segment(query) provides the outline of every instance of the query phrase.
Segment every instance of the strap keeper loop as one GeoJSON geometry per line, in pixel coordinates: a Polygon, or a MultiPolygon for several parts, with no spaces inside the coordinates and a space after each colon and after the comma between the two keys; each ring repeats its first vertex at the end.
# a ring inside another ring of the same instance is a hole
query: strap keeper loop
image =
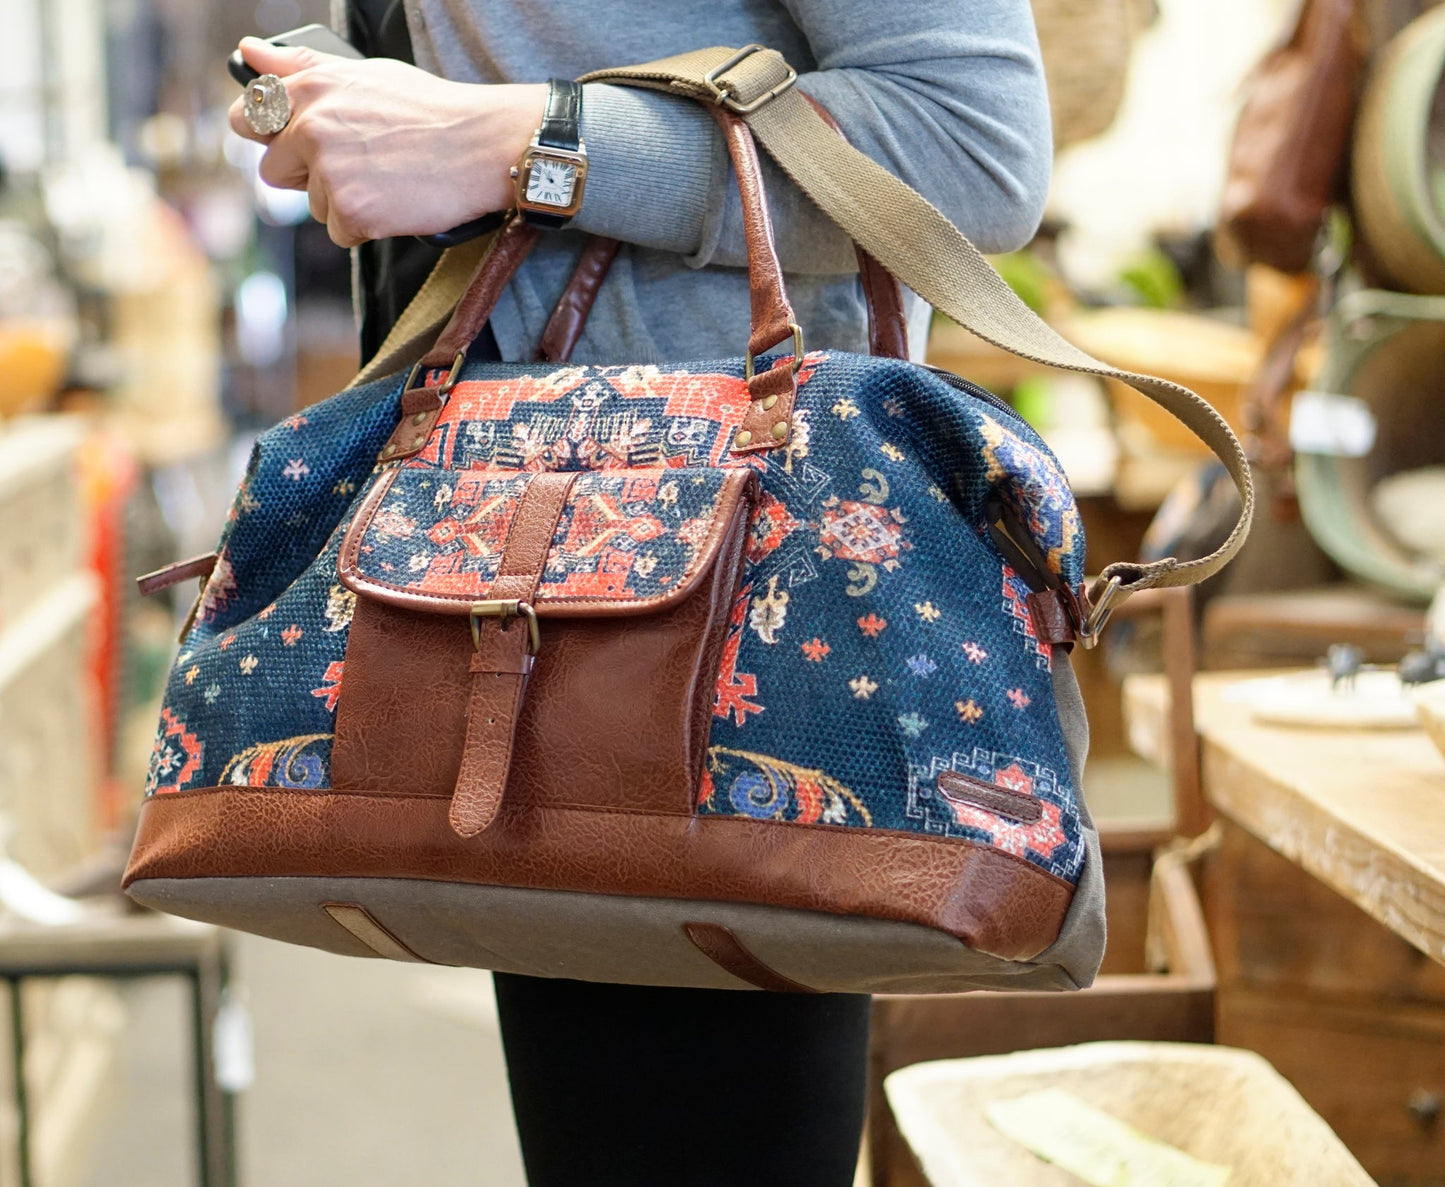
{"type": "Polygon", "coordinates": [[[713,102],[739,115],[747,115],[788,90],[794,85],[798,76],[796,70],[778,55],[761,44],[754,43],[746,46],[704,75],[703,84],[711,94],[713,102]],[[744,102],[737,99],[735,85],[719,78],[755,53],[771,53],[787,72],[783,80],[752,100],[744,102]]]}

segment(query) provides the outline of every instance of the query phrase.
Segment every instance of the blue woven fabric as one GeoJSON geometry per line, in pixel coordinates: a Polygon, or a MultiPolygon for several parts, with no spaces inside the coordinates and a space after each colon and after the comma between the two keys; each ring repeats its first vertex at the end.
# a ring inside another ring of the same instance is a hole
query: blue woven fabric
{"type": "MultiPolygon", "coordinates": [[[[699,812],[968,838],[1015,854],[1072,883],[1084,862],[1078,803],[1052,694],[1050,647],[1038,640],[1024,601],[1030,587],[1008,565],[988,534],[985,504],[996,494],[1010,507],[1058,578],[1075,587],[1082,581],[1084,544],[1078,513],[1058,464],[1032,430],[1004,406],[906,362],[829,352],[805,358],[790,444],[769,454],[733,459],[727,450],[748,399],[736,361],[658,368],[468,363],[424,451],[405,465],[406,494],[376,557],[397,571],[424,572],[435,562],[444,508],[416,500],[454,496],[462,470],[644,470],[747,465],[758,471],[763,495],[750,527],[745,578],[733,611],[719,677],[699,812]],[[945,793],[935,780],[945,768],[1027,794],[1041,802],[1040,820],[1022,824],[945,793]],[[432,533],[409,549],[404,519],[432,533]]],[[[345,644],[354,597],[336,578],[340,536],[373,476],[373,462],[395,423],[402,376],[394,376],[315,406],[262,437],[222,538],[221,558],[170,678],[148,786],[149,794],[218,785],[326,787],[335,706],[344,689],[345,644]]],[[[621,536],[627,566],[646,560],[652,527],[621,536]]],[[[671,568],[678,568],[678,539],[663,532],[671,568]]],[[[492,473],[487,485],[505,493],[508,479],[492,473]]],[[[701,503],[686,521],[705,519],[701,503]]]]}

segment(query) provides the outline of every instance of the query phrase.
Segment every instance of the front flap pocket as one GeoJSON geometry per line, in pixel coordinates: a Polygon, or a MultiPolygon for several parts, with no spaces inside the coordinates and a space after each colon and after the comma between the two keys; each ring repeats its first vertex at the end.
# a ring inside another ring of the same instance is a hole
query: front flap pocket
{"type": "Polygon", "coordinates": [[[662,728],[660,751],[692,754],[693,703],[713,686],[704,669],[719,655],[729,599],[739,580],[744,525],[754,502],[757,481],[751,468],[693,468],[583,472],[450,471],[404,464],[381,475],[348,529],[338,562],[341,580],[360,597],[347,650],[347,689],[339,712],[333,766],[339,777],[367,780],[367,764],[387,763],[393,750],[436,765],[443,753],[452,752],[450,822],[459,836],[474,837],[495,823],[521,738],[533,783],[578,734],[596,739],[596,749],[556,780],[582,794],[585,771],[619,777],[603,797],[683,782],[688,768],[653,771],[631,754],[638,718],[656,730],[674,712],[676,729],[662,728]],[[605,721],[614,704],[638,707],[630,731],[618,723],[588,732],[587,723],[605,721]],[[404,637],[431,641],[398,650],[385,640],[404,637]],[[650,690],[665,696],[660,707],[638,699],[650,690]],[[464,705],[464,719],[446,727],[442,719],[464,705]],[[426,739],[426,755],[416,758],[417,739],[426,739]],[[554,744],[537,746],[539,732],[554,744]]]}
{"type": "MultiPolygon", "coordinates": [[[[749,499],[756,480],[749,467],[593,471],[571,475],[530,600],[539,617],[638,614],[661,610],[685,598],[714,560],[741,500],[749,499]]],[[[492,470],[443,471],[427,466],[401,466],[381,476],[350,525],[340,556],[340,578],[351,590],[400,607],[466,615],[476,603],[507,595],[502,565],[515,529],[536,530],[533,522],[519,525],[518,513],[536,473],[492,470]]],[[[556,482],[563,475],[547,474],[544,481],[556,482]]]]}

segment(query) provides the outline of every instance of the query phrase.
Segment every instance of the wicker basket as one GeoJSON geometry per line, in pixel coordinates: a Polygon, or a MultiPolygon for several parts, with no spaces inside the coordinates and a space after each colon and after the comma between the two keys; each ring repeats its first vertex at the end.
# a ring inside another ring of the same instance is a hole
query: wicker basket
{"type": "Polygon", "coordinates": [[[1101,134],[1114,121],[1122,101],[1129,56],[1135,34],[1153,17],[1153,0],[1031,0],[1049,89],[1055,149],[1101,134]]]}
{"type": "Polygon", "coordinates": [[[1262,1057],[1247,1051],[1196,1044],[1126,1042],[1085,1044],[1073,1047],[915,1065],[890,1075],[885,1087],[898,1123],[933,1187],[1077,1187],[1078,1178],[1043,1161],[993,1128],[984,1116],[985,1105],[1043,1088],[1061,1088],[1146,1134],[1203,1161],[1231,1167],[1230,1187],[1370,1187],[1373,1181],[1324,1122],[1262,1057]]]}

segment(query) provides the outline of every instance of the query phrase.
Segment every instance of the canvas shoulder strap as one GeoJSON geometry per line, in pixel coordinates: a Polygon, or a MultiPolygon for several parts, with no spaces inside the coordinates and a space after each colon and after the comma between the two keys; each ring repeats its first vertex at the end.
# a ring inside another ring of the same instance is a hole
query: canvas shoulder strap
{"type": "Polygon", "coordinates": [[[1097,592],[1111,599],[1144,589],[1197,583],[1219,571],[1242,547],[1254,509],[1254,492],[1247,462],[1237,439],[1222,418],[1196,394],[1170,381],[1117,369],[1074,347],[1028,308],[990,266],[978,249],[928,200],[836,134],[793,84],[796,74],[778,52],[753,45],[741,50],[717,46],[639,66],[593,72],[580,80],[646,87],[723,105],[743,118],[767,151],[813,201],[862,248],[931,305],[988,342],[1031,361],[1126,382],[1179,419],[1215,453],[1231,475],[1242,501],[1240,516],[1226,541],[1208,557],[1182,562],[1171,558],[1148,563],[1121,563],[1108,566],[1097,592]]]}

